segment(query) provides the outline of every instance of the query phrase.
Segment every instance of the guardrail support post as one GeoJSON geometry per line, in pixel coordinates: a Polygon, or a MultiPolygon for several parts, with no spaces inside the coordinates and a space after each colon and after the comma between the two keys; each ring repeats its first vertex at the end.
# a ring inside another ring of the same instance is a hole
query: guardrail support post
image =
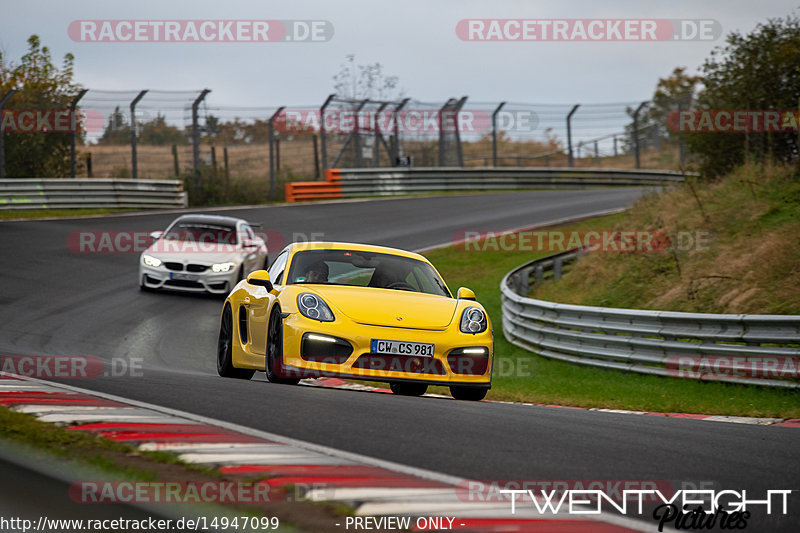
{"type": "Polygon", "coordinates": [[[328,168],[327,163],[326,137],[325,128],[325,111],[330,102],[335,98],[336,94],[330,94],[320,108],[320,142],[322,166],[323,175],[328,168]]]}
{"type": "Polygon", "coordinates": [[[540,283],[542,281],[543,277],[543,268],[540,264],[535,267],[535,281],[536,283],[540,283]]]}
{"type": "Polygon", "coordinates": [[[269,178],[270,182],[269,195],[270,200],[274,199],[276,165],[275,161],[274,120],[285,108],[285,106],[281,106],[274,112],[268,121],[268,132],[269,154],[269,178]]]}
{"type": "Polygon", "coordinates": [[[580,104],[576,104],[568,114],[566,118],[567,137],[568,147],[568,166],[573,168],[574,163],[572,147],[571,124],[571,117],[577,110],[580,106],[580,104]]]}
{"type": "Polygon", "coordinates": [[[501,102],[492,114],[492,138],[493,160],[493,167],[497,167],[497,128],[496,119],[497,115],[501,110],[504,106],[506,102],[501,102]]]}
{"type": "Polygon", "coordinates": [[[193,154],[193,163],[194,185],[195,194],[199,191],[200,177],[199,146],[199,142],[198,109],[199,105],[210,91],[209,89],[204,89],[194,101],[192,105],[192,132],[193,154]]]}
{"type": "Polygon", "coordinates": [[[640,112],[643,108],[648,102],[645,101],[640,104],[635,111],[633,115],[633,138],[635,153],[635,168],[641,168],[640,163],[640,148],[639,139],[638,120],[638,116],[640,112]]]}
{"type": "MultiPolygon", "coordinates": [[[[6,174],[5,169],[5,161],[4,138],[5,133],[0,129],[0,179],[4,179],[6,174]]],[[[17,92],[17,89],[12,89],[0,98],[0,120],[2,117],[2,111],[5,104],[9,99],[12,96],[17,92]]]]}
{"type": "Polygon", "coordinates": [[[563,260],[559,257],[554,260],[553,269],[553,279],[557,281],[561,279],[562,273],[563,260]]]}
{"type": "Polygon", "coordinates": [[[131,175],[132,179],[138,179],[138,166],[136,132],[136,124],[135,109],[136,105],[145,95],[149,91],[143,90],[130,102],[130,115],[131,119],[130,123],[131,153],[132,160],[131,175]]]}
{"type": "Polygon", "coordinates": [[[76,112],[77,104],[88,91],[88,89],[82,89],[72,101],[70,105],[70,121],[71,119],[70,128],[70,177],[74,179],[76,176],[76,132],[78,125],[76,117],[76,112]]]}

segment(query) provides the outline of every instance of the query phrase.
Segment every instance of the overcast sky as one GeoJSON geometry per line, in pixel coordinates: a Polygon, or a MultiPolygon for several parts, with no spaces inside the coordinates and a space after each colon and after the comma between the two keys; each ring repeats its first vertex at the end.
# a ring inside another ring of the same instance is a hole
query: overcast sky
{"type": "Polygon", "coordinates": [[[455,26],[462,19],[662,18],[667,19],[715,19],[725,31],[750,31],[757,22],[791,13],[797,3],[772,0],[575,1],[571,2],[494,0],[488,1],[408,0],[401,2],[361,1],[280,1],[248,0],[204,1],[144,0],[123,3],[77,0],[68,2],[32,0],[14,3],[4,0],[5,14],[0,20],[0,47],[7,58],[20,58],[29,35],[37,33],[58,58],[71,51],[76,57],[76,80],[85,86],[100,89],[189,89],[209,87],[218,104],[255,105],[317,103],[333,90],[331,78],[347,54],[355,54],[359,63],[381,62],[388,73],[398,76],[406,93],[422,100],[439,100],[448,96],[468,94],[473,100],[568,103],[642,100],[650,97],[658,77],[668,74],[676,65],[697,68],[715,45],[723,40],[675,42],[465,42],[456,37],[455,26]],[[148,43],[107,43],[73,42],[66,31],[72,20],[123,19],[133,20],[210,19],[325,20],[331,22],[336,33],[328,43],[218,43],[196,42],[148,43]]]}
{"type": "Polygon", "coordinates": [[[442,101],[451,96],[469,95],[471,103],[501,101],[567,104],[576,103],[635,102],[651,98],[658,78],[669,74],[676,65],[695,71],[715,46],[723,44],[724,35],[735,30],[747,32],[768,18],[785,16],[796,9],[796,3],[776,0],[659,0],[556,1],[473,0],[339,1],[191,0],[144,0],[123,3],[84,0],[58,1],[29,0],[14,2],[3,0],[5,14],[0,20],[0,46],[6,58],[18,60],[31,33],[39,35],[58,61],[69,51],[76,56],[76,82],[93,89],[212,89],[208,102],[215,107],[320,104],[333,89],[332,77],[349,54],[355,54],[358,64],[381,62],[387,74],[398,76],[405,95],[424,101],[442,101]],[[461,19],[710,19],[719,23],[723,34],[714,41],[602,42],[470,42],[459,39],[455,28],[461,19]],[[335,33],[329,41],[309,43],[287,42],[75,42],[68,33],[68,26],[75,20],[323,20],[331,24],[335,33]]]}

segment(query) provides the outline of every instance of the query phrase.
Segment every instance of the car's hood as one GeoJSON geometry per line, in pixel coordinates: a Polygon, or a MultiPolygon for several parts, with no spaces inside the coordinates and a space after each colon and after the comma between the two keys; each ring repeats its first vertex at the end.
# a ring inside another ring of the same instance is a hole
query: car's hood
{"type": "Polygon", "coordinates": [[[363,287],[315,285],[308,285],[315,291],[330,305],[334,307],[356,322],[375,325],[394,327],[425,329],[444,329],[452,322],[457,306],[457,300],[441,296],[397,290],[363,287]]]}
{"type": "Polygon", "coordinates": [[[168,261],[188,263],[211,264],[232,261],[239,261],[242,253],[242,251],[231,245],[198,245],[197,248],[193,248],[182,246],[179,251],[169,245],[165,246],[157,243],[143,252],[166,262],[168,261]]]}

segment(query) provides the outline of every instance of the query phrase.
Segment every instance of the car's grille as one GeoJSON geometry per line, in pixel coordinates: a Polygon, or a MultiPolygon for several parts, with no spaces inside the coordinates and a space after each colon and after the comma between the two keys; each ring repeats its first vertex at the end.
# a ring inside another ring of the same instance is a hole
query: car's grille
{"type": "Polygon", "coordinates": [[[439,360],[429,357],[400,356],[384,354],[375,354],[369,353],[361,356],[354,362],[353,367],[362,369],[417,373],[442,375],[446,374],[442,364],[439,360]]]}
{"type": "Polygon", "coordinates": [[[195,288],[202,289],[205,287],[200,283],[195,281],[183,280],[178,280],[173,279],[165,281],[165,285],[170,286],[180,287],[187,288],[195,288]]]}
{"type": "Polygon", "coordinates": [[[189,272],[202,272],[210,268],[206,265],[192,264],[188,264],[185,269],[189,272]]]}
{"type": "Polygon", "coordinates": [[[168,270],[177,271],[183,271],[183,264],[175,262],[165,262],[164,265],[168,270]]]}

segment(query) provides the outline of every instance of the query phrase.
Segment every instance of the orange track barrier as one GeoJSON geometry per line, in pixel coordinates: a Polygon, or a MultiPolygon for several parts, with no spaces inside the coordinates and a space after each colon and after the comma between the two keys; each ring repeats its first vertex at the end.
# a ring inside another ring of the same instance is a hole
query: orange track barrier
{"type": "Polygon", "coordinates": [[[321,199],[334,199],[342,197],[341,182],[340,173],[339,169],[327,169],[325,172],[325,181],[297,182],[287,183],[285,187],[286,202],[294,202],[321,199]]]}

